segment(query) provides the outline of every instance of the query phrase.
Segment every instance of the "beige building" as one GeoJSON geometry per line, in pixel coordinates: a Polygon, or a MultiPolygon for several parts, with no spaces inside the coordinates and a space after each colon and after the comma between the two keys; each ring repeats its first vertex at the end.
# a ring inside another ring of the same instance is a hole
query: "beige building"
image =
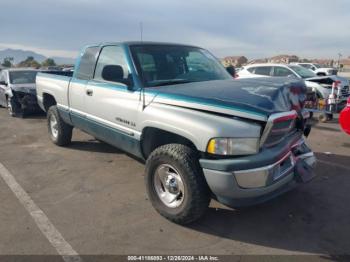
{"type": "Polygon", "coordinates": [[[221,60],[222,64],[226,67],[231,65],[236,67],[240,67],[248,62],[247,58],[244,56],[228,56],[222,59],[221,60]]]}
{"type": "Polygon", "coordinates": [[[299,58],[295,55],[280,55],[269,58],[268,61],[270,63],[279,63],[288,64],[292,62],[298,62],[299,60],[299,58]]]}
{"type": "Polygon", "coordinates": [[[350,57],[346,59],[341,59],[340,61],[340,65],[342,69],[342,71],[350,71],[350,57]]]}

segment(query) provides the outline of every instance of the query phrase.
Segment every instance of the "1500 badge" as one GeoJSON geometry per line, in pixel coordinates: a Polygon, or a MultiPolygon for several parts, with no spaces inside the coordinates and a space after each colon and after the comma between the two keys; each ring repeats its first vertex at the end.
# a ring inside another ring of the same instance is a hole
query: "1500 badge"
{"type": "Polygon", "coordinates": [[[119,117],[114,118],[117,120],[115,121],[117,121],[124,124],[128,125],[132,127],[136,127],[136,123],[128,120],[123,119],[119,117]]]}

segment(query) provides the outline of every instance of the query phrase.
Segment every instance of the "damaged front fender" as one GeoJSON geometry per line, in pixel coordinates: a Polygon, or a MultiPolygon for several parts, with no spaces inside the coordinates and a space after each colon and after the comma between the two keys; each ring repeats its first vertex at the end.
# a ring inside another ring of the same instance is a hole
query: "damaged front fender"
{"type": "Polygon", "coordinates": [[[13,102],[17,104],[19,109],[23,111],[38,111],[39,109],[37,102],[36,94],[26,92],[16,91],[12,90],[12,96],[8,96],[13,100],[13,102]]]}

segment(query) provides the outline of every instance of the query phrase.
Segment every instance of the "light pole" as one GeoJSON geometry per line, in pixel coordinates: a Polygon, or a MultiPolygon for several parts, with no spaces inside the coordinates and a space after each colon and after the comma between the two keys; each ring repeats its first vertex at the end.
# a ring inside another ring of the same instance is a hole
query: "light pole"
{"type": "Polygon", "coordinates": [[[340,53],[338,53],[338,71],[340,68],[340,59],[342,56],[342,54],[340,53]]]}

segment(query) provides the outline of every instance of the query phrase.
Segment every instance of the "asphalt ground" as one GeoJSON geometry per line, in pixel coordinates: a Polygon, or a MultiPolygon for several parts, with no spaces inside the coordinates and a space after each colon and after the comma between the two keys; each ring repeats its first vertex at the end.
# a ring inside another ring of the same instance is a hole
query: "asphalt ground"
{"type": "Polygon", "coordinates": [[[261,205],[235,210],[229,209],[213,201],[208,211],[201,220],[189,226],[180,226],[172,223],[161,217],[152,207],[145,193],[143,170],[143,164],[115,148],[97,141],[92,137],[78,130],[74,130],[73,143],[67,147],[58,147],[50,142],[47,133],[46,119],[44,115],[30,116],[24,119],[9,117],[5,108],[0,108],[0,162],[16,182],[23,190],[16,195],[6,181],[0,177],[0,255],[58,255],[57,246],[50,240],[51,228],[57,231],[71,248],[79,255],[132,255],[143,254],[240,255],[309,255],[316,254],[318,258],[337,259],[338,255],[350,254],[350,137],[341,131],[336,119],[331,122],[322,124],[315,121],[308,143],[314,150],[317,156],[316,178],[288,193],[261,205]],[[18,195],[25,194],[36,206],[39,211],[39,219],[35,218],[37,211],[29,212],[27,204],[29,200],[24,202],[19,200],[18,195]],[[40,227],[40,214],[48,220],[52,228],[40,227]]]}

